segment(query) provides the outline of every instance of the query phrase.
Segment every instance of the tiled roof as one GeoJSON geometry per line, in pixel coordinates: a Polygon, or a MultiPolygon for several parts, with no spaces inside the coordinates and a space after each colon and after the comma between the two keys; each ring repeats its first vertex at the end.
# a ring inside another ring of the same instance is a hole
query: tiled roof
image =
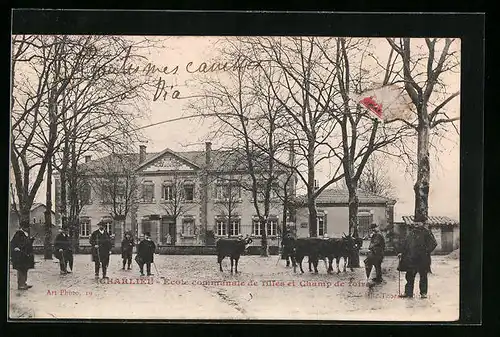
{"type": "MultiPolygon", "coordinates": [[[[441,225],[450,225],[450,226],[459,224],[459,222],[449,217],[443,216],[429,216],[428,219],[427,224],[432,226],[441,225]]],[[[402,216],[403,222],[406,224],[413,224],[414,222],[414,216],[402,216]]]]}
{"type": "MultiPolygon", "coordinates": [[[[316,199],[316,204],[343,204],[349,202],[349,195],[347,190],[339,189],[325,189],[316,199]]],[[[359,201],[359,203],[396,203],[396,201],[392,199],[377,195],[370,192],[358,189],[357,193],[359,201]]],[[[301,196],[297,199],[304,201],[306,201],[306,196],[301,196]]]]}
{"type": "MultiPolygon", "coordinates": [[[[216,150],[211,150],[211,161],[213,164],[213,168],[219,170],[244,170],[246,166],[246,162],[244,159],[243,154],[236,151],[216,150]]],[[[139,167],[139,153],[134,153],[132,154],[113,154],[91,161],[87,163],[81,164],[81,168],[90,170],[102,167],[119,167],[122,165],[113,165],[120,159],[128,163],[133,167],[139,167]]],[[[185,151],[179,152],[171,151],[174,153],[200,167],[205,166],[206,155],[205,151],[185,151]]],[[[145,162],[162,153],[160,152],[156,152],[154,153],[147,153],[145,162]]]]}

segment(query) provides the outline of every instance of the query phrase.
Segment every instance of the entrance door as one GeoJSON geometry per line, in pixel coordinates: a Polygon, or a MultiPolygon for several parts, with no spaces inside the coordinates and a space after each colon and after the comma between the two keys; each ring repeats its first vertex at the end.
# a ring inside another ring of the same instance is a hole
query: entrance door
{"type": "Polygon", "coordinates": [[[450,227],[445,227],[441,229],[442,233],[441,237],[442,243],[442,251],[447,252],[452,252],[453,250],[453,229],[450,225],[450,227]]]}
{"type": "Polygon", "coordinates": [[[161,243],[164,244],[171,245],[175,245],[176,235],[176,229],[175,222],[172,218],[167,216],[163,216],[162,218],[161,229],[161,243]]]}

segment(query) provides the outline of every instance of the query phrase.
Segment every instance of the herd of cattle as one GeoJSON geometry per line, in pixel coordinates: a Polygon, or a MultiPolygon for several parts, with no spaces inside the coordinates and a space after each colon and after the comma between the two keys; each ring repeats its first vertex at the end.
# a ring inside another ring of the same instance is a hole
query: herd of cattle
{"type": "MultiPolygon", "coordinates": [[[[283,240],[283,255],[287,261],[288,266],[291,260],[295,273],[298,262],[301,273],[305,273],[302,267],[302,262],[304,257],[308,256],[309,270],[312,272],[311,264],[315,273],[319,273],[317,268],[319,259],[323,259],[326,267],[326,260],[328,260],[327,271],[330,275],[333,271],[332,261],[336,259],[337,273],[340,273],[339,262],[342,257],[344,262],[343,269],[345,273],[347,264],[351,256],[358,251],[362,244],[362,239],[353,237],[349,235],[345,235],[341,238],[297,238],[291,235],[286,235],[283,240]]],[[[235,266],[235,273],[238,273],[238,262],[240,257],[252,243],[252,238],[221,238],[216,242],[217,260],[222,273],[222,262],[225,257],[229,257],[231,262],[231,274],[235,266]]]]}

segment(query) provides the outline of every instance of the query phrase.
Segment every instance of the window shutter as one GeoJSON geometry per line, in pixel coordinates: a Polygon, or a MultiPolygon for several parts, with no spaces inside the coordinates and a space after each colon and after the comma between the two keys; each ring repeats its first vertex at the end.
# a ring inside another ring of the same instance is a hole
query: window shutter
{"type": "Polygon", "coordinates": [[[323,221],[324,219],[323,223],[324,231],[323,229],[324,234],[327,234],[328,233],[327,228],[327,214],[324,214],[323,217],[323,221]]]}

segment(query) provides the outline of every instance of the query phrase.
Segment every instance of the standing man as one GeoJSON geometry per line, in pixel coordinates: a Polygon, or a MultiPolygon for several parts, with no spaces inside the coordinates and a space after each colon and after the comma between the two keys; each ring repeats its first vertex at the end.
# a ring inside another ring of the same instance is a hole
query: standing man
{"type": "Polygon", "coordinates": [[[29,236],[29,222],[23,220],[20,225],[20,229],[15,233],[10,243],[11,253],[11,257],[13,269],[17,270],[17,276],[18,290],[27,290],[33,286],[27,284],[27,275],[29,269],[34,269],[34,263],[33,244],[34,238],[29,236]]]}
{"type": "Polygon", "coordinates": [[[384,256],[385,246],[385,240],[383,236],[380,232],[379,228],[374,222],[370,227],[372,232],[369,236],[370,240],[369,251],[367,257],[364,261],[365,265],[366,276],[368,280],[374,265],[376,272],[376,277],[372,281],[376,283],[380,283],[383,281],[382,276],[382,271],[381,264],[383,260],[384,256]]]}
{"type": "Polygon", "coordinates": [[[67,226],[62,229],[62,232],[57,235],[54,242],[54,254],[56,258],[60,260],[60,274],[64,275],[72,272],[73,264],[73,254],[67,226]],[[71,271],[68,271],[68,264],[71,271]]]}
{"type": "Polygon", "coordinates": [[[287,225],[283,237],[281,244],[282,248],[282,259],[286,259],[286,267],[290,267],[290,260],[292,256],[293,250],[292,244],[293,242],[293,234],[289,225],[287,225]]]}
{"type": "Polygon", "coordinates": [[[406,279],[405,292],[399,297],[406,298],[413,298],[414,283],[416,274],[419,273],[419,287],[421,298],[427,298],[428,286],[428,273],[431,272],[431,252],[436,248],[437,244],[435,237],[429,229],[421,222],[409,224],[409,232],[407,236],[399,250],[398,257],[400,260],[398,271],[406,271],[406,279]]]}
{"type": "Polygon", "coordinates": [[[155,243],[151,239],[149,232],[145,232],[145,239],[139,243],[137,253],[140,259],[141,263],[139,264],[141,276],[144,276],[144,264],[146,264],[147,272],[147,276],[152,276],[151,271],[151,263],[154,262],[154,254],[156,247],[155,243]]]}
{"type": "Polygon", "coordinates": [[[132,256],[133,249],[134,245],[135,245],[132,237],[130,233],[127,232],[121,244],[121,245],[123,264],[122,270],[126,270],[125,269],[126,264],[128,264],[128,270],[131,270],[132,256]]]}
{"type": "Polygon", "coordinates": [[[92,247],[92,260],[95,264],[95,277],[99,279],[99,275],[100,265],[102,264],[103,279],[109,278],[106,275],[108,264],[109,266],[109,259],[110,253],[112,246],[111,239],[109,235],[105,229],[105,223],[101,221],[98,223],[99,229],[93,232],[90,237],[89,241],[92,247]]]}

